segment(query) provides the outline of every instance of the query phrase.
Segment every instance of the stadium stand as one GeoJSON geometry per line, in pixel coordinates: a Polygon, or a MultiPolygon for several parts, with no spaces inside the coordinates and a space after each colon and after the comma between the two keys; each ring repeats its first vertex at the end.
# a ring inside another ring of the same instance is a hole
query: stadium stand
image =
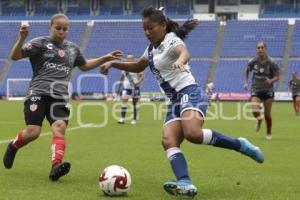
{"type": "MultiPolygon", "coordinates": [[[[249,60],[220,60],[218,64],[218,66],[214,82],[215,86],[215,90],[218,92],[239,92],[241,93],[246,92],[243,88],[243,73],[246,67],[249,60]]],[[[280,66],[281,60],[276,60],[275,62],[280,66]]],[[[249,82],[251,85],[251,73],[249,76],[249,82]]],[[[277,85],[275,85],[275,88],[277,88],[277,85]]]]}
{"type": "Polygon", "coordinates": [[[214,55],[215,45],[216,45],[217,33],[219,27],[219,23],[216,21],[201,21],[198,27],[189,34],[187,38],[186,43],[189,49],[190,53],[192,57],[211,57],[214,55]],[[205,34],[205,37],[201,37],[204,36],[205,34]]]}
{"type": "Polygon", "coordinates": [[[221,56],[224,57],[246,57],[250,55],[255,55],[255,47],[258,41],[265,41],[267,45],[269,55],[275,57],[282,57],[284,53],[284,48],[288,26],[287,20],[277,20],[271,21],[261,20],[255,21],[228,21],[225,29],[223,47],[222,45],[221,56]]]}
{"type": "Polygon", "coordinates": [[[95,57],[116,49],[121,49],[126,53],[131,53],[134,55],[141,55],[144,51],[148,43],[145,37],[141,26],[141,22],[119,22],[95,22],[93,29],[90,35],[89,41],[86,50],[85,55],[89,57],[95,57]]]}
{"type": "MultiPolygon", "coordinates": [[[[20,60],[22,61],[13,62],[10,67],[9,70],[4,78],[5,78],[1,85],[0,86],[0,96],[6,96],[7,86],[7,79],[17,79],[31,78],[32,76],[32,70],[29,61],[25,60],[20,60]]],[[[21,82],[19,85],[18,83],[14,89],[15,90],[14,92],[16,96],[24,96],[26,93],[28,85],[28,82],[25,84],[21,82]]]]}
{"type": "Polygon", "coordinates": [[[10,50],[12,47],[13,43],[15,40],[17,36],[17,32],[20,24],[20,22],[2,22],[1,20],[0,25],[0,45],[0,58],[7,58],[10,52],[10,50]]]}
{"type": "Polygon", "coordinates": [[[290,54],[290,56],[295,57],[299,56],[300,54],[300,22],[298,19],[295,24],[294,32],[292,38],[292,46],[290,54]]]}

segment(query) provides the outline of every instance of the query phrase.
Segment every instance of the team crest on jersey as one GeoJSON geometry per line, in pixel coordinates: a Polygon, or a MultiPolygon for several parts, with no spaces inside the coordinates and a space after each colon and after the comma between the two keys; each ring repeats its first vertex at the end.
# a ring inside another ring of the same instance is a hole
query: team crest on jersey
{"type": "Polygon", "coordinates": [[[261,73],[265,72],[264,71],[264,68],[260,68],[259,71],[261,73]]]}
{"type": "Polygon", "coordinates": [[[33,112],[37,110],[38,106],[37,104],[33,103],[30,105],[30,111],[32,111],[33,112]]]}
{"type": "Polygon", "coordinates": [[[65,55],[65,51],[61,49],[58,50],[58,54],[60,57],[64,57],[65,55]]]}
{"type": "Polygon", "coordinates": [[[254,69],[257,70],[258,66],[256,65],[254,65],[254,69]]]}

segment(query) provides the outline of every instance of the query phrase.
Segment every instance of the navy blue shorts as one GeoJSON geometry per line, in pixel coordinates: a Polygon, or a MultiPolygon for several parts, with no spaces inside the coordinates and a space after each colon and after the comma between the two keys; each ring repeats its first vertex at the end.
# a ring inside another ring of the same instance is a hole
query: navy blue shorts
{"type": "Polygon", "coordinates": [[[122,96],[126,96],[139,97],[140,95],[140,88],[138,87],[133,88],[135,89],[123,89],[122,94],[122,96]]]}
{"type": "Polygon", "coordinates": [[[173,121],[180,120],[181,120],[181,115],[184,111],[189,110],[195,110],[199,112],[202,116],[203,117],[205,117],[208,105],[208,100],[207,96],[203,90],[197,85],[191,85],[184,88],[175,94],[172,99],[168,107],[168,111],[165,120],[164,124],[166,124],[173,121]]]}

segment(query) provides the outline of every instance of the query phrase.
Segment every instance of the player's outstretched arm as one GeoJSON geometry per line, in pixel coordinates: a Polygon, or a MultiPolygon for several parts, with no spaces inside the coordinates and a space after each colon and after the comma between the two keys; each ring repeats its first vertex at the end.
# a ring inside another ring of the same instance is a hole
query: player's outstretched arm
{"type": "Polygon", "coordinates": [[[20,28],[18,37],[13,47],[11,52],[10,57],[13,60],[18,60],[22,58],[22,47],[25,40],[28,34],[28,29],[29,25],[27,24],[22,24],[20,28]]]}
{"type": "Polygon", "coordinates": [[[116,50],[117,51],[113,51],[101,57],[96,58],[94,59],[90,59],[86,60],[86,64],[82,66],[80,66],[80,69],[83,71],[85,71],[93,69],[106,62],[111,61],[117,59],[118,59],[123,55],[122,51],[116,50]]]}
{"type": "Polygon", "coordinates": [[[176,54],[177,52],[178,58],[175,63],[172,64],[172,68],[175,69],[179,69],[183,72],[188,72],[190,71],[186,69],[185,66],[189,60],[190,56],[188,51],[184,45],[177,45],[175,49],[176,54]]]}
{"type": "Polygon", "coordinates": [[[118,69],[127,71],[132,72],[138,73],[144,71],[145,69],[148,65],[148,61],[143,57],[138,60],[139,61],[133,62],[125,62],[113,60],[114,61],[107,62],[101,65],[100,68],[101,66],[100,72],[103,74],[107,74],[109,69],[109,68],[113,67],[118,69]]]}

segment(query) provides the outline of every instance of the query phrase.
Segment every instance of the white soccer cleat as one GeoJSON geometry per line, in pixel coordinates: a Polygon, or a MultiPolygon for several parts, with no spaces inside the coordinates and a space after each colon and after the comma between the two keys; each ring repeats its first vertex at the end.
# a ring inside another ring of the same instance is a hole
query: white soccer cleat
{"type": "Polygon", "coordinates": [[[268,140],[271,140],[272,139],[272,135],[270,134],[266,134],[265,138],[268,140]]]}
{"type": "Polygon", "coordinates": [[[124,118],[120,118],[118,121],[119,124],[124,124],[125,123],[125,119],[124,118]]]}
{"type": "Polygon", "coordinates": [[[137,123],[136,120],[132,120],[131,123],[133,125],[135,125],[137,123]]]}

